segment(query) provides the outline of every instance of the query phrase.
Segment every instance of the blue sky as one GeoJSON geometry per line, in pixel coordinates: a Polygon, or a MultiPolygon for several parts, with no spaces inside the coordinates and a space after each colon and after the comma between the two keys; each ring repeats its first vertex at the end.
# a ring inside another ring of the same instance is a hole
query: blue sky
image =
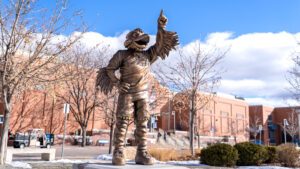
{"type": "MultiPolygon", "coordinates": [[[[187,51],[200,39],[200,43],[204,46],[218,47],[226,50],[229,45],[230,49],[221,65],[226,70],[222,76],[221,85],[216,91],[221,93],[225,93],[244,97],[249,104],[261,104],[275,106],[286,106],[289,102],[294,103],[287,88],[290,87],[286,79],[287,73],[293,66],[291,59],[300,49],[299,43],[300,39],[300,0],[189,0],[159,0],[143,1],[133,0],[123,1],[112,0],[108,1],[100,0],[88,0],[84,1],[74,0],[68,0],[69,10],[82,10],[84,20],[90,27],[89,31],[82,40],[87,44],[91,45],[100,44],[109,45],[112,52],[124,48],[123,44],[125,37],[125,31],[139,27],[149,34],[155,35],[157,28],[156,22],[160,9],[164,9],[165,13],[169,20],[167,29],[178,32],[180,39],[180,48],[187,51]]],[[[174,61],[177,56],[175,51],[165,62],[169,64],[174,64],[174,61]]],[[[53,1],[42,0],[42,6],[49,8],[54,5],[53,1]]],[[[156,39],[152,36],[152,42],[156,39]]]]}
{"type": "MultiPolygon", "coordinates": [[[[120,0],[111,0],[107,1],[101,0],[88,0],[84,1],[74,0],[69,0],[68,2],[70,9],[82,9],[85,20],[91,28],[91,31],[95,31],[107,36],[114,36],[119,34],[126,30],[140,27],[150,34],[155,34],[156,30],[156,19],[159,13],[160,9],[164,9],[166,15],[169,19],[168,29],[177,31],[180,36],[181,43],[184,44],[199,38],[204,39],[209,33],[216,32],[233,32],[235,36],[247,33],[258,32],[276,32],[285,31],[293,33],[297,32],[300,27],[300,0],[208,0],[179,0],[175,1],[167,0],[154,0],[148,1],[132,0],[128,1],[120,0]]],[[[44,1],[44,3],[51,3],[51,1],[44,1]]]]}

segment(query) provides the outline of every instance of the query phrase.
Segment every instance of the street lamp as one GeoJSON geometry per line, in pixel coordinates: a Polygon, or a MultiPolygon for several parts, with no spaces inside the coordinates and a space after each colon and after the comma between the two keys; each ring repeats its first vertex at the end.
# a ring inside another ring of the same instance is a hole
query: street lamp
{"type": "Polygon", "coordinates": [[[70,105],[69,103],[65,103],[64,106],[63,113],[64,111],[64,130],[63,139],[62,146],[61,157],[63,160],[64,152],[64,146],[65,140],[66,130],[66,126],[67,116],[70,110],[70,105]]]}

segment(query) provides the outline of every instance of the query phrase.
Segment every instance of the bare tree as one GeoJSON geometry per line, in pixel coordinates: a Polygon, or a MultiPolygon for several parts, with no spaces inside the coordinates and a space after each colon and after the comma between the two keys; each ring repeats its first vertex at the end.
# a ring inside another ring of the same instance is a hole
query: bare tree
{"type": "Polygon", "coordinates": [[[194,155],[194,129],[195,119],[197,116],[197,111],[205,106],[212,98],[214,94],[211,94],[221,78],[220,73],[221,73],[217,66],[224,57],[227,52],[222,51],[216,48],[209,49],[207,48],[203,49],[199,42],[195,42],[195,43],[192,49],[188,51],[186,50],[179,50],[178,54],[179,56],[175,61],[175,66],[169,65],[164,64],[156,73],[162,83],[177,91],[184,92],[190,103],[189,110],[189,127],[190,149],[192,155],[194,155]],[[203,94],[199,94],[200,91],[203,94]]]}
{"type": "Polygon", "coordinates": [[[189,124],[187,120],[185,119],[189,119],[188,114],[184,113],[183,112],[187,111],[188,107],[188,102],[189,104],[188,98],[184,96],[184,93],[178,93],[173,99],[173,106],[178,115],[179,119],[179,123],[176,127],[180,130],[185,129],[183,128],[188,128],[189,124]]]}
{"type": "Polygon", "coordinates": [[[35,103],[38,103],[42,101],[42,99],[39,94],[40,93],[32,91],[28,92],[24,91],[20,98],[15,98],[14,101],[13,105],[15,105],[12,110],[12,121],[10,125],[10,131],[17,132],[22,132],[27,129],[32,128],[34,128],[35,125],[39,125],[40,124],[38,119],[40,119],[40,111],[39,113],[40,107],[35,103]]]}
{"type": "Polygon", "coordinates": [[[3,130],[1,138],[1,153],[0,162],[2,165],[5,161],[5,157],[7,144],[7,138],[9,127],[12,108],[12,100],[18,93],[22,93],[27,88],[34,87],[34,83],[49,81],[54,73],[59,70],[60,56],[62,56],[67,48],[80,38],[80,33],[75,36],[65,37],[56,35],[71,29],[75,22],[70,22],[71,16],[67,13],[65,1],[56,1],[57,3],[55,7],[50,11],[45,8],[43,9],[36,3],[39,1],[25,0],[11,0],[6,3],[1,3],[0,18],[0,27],[1,31],[0,36],[0,73],[1,95],[4,105],[4,121],[3,130]]]}
{"type": "Polygon", "coordinates": [[[106,97],[103,101],[104,103],[102,107],[104,109],[105,117],[104,115],[105,124],[109,126],[110,130],[109,139],[109,152],[107,153],[111,154],[112,153],[113,139],[114,129],[116,121],[116,111],[117,107],[118,93],[116,89],[114,89],[110,94],[106,96],[106,97]]]}
{"type": "Polygon", "coordinates": [[[237,136],[239,132],[237,126],[237,120],[233,119],[231,121],[230,130],[231,134],[234,138],[234,142],[236,145],[237,141],[237,136]]]}
{"type": "Polygon", "coordinates": [[[289,91],[291,92],[293,98],[297,100],[298,101],[300,101],[300,60],[299,56],[295,56],[297,57],[293,57],[292,60],[294,64],[294,65],[288,72],[288,74],[286,78],[290,85],[289,91]]]}
{"type": "Polygon", "coordinates": [[[292,137],[292,141],[294,142],[295,137],[299,131],[299,127],[298,116],[295,109],[293,108],[291,108],[291,112],[288,113],[288,115],[287,120],[286,118],[288,124],[286,125],[282,125],[281,123],[281,127],[285,129],[288,134],[292,137]]]}
{"type": "Polygon", "coordinates": [[[76,121],[80,125],[82,133],[82,141],[81,146],[86,146],[86,133],[88,122],[94,110],[100,108],[102,103],[101,99],[101,95],[95,87],[96,72],[100,66],[101,67],[103,63],[104,49],[92,48],[84,48],[82,43],[78,43],[74,47],[67,52],[70,57],[69,63],[71,64],[67,68],[67,72],[72,72],[72,77],[65,80],[65,89],[66,93],[61,93],[59,96],[63,101],[70,104],[70,110],[76,121]]]}
{"type": "Polygon", "coordinates": [[[250,121],[249,128],[246,130],[250,133],[249,134],[253,136],[255,143],[256,141],[257,136],[260,131],[259,132],[259,128],[262,124],[263,123],[262,120],[261,116],[257,113],[259,113],[258,111],[258,107],[255,107],[253,113],[255,113],[250,116],[250,121]]]}

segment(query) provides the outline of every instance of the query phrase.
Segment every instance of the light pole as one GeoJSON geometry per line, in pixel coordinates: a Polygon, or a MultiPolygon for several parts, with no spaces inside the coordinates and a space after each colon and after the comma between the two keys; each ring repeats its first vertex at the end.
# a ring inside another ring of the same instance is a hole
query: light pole
{"type": "Polygon", "coordinates": [[[156,117],[154,115],[155,104],[156,100],[156,92],[154,87],[153,87],[150,96],[149,94],[149,99],[150,105],[149,103],[151,111],[150,126],[150,132],[153,132],[153,126],[155,122],[156,121],[152,118],[156,117]]]}
{"type": "Polygon", "coordinates": [[[171,96],[169,92],[168,99],[168,132],[170,129],[170,124],[171,110],[171,96]]]}
{"type": "Polygon", "coordinates": [[[62,148],[61,155],[61,159],[63,159],[64,153],[64,146],[65,140],[66,130],[66,126],[67,114],[69,113],[70,109],[70,104],[66,103],[64,105],[64,132],[63,137],[62,148]]]}
{"type": "Polygon", "coordinates": [[[174,126],[173,124],[174,128],[173,127],[174,131],[174,135],[175,134],[176,128],[176,118],[175,120],[176,116],[176,112],[174,111],[172,111],[173,118],[173,122],[174,126]]]}

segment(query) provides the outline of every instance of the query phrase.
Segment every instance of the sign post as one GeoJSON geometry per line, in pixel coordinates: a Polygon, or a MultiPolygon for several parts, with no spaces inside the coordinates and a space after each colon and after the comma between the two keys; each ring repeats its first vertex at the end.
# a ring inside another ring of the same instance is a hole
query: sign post
{"type": "Polygon", "coordinates": [[[67,114],[69,113],[70,109],[70,104],[66,103],[64,105],[64,111],[63,109],[64,113],[64,132],[63,137],[62,148],[61,155],[61,159],[63,159],[64,153],[64,146],[65,140],[66,130],[66,126],[67,114]]]}

